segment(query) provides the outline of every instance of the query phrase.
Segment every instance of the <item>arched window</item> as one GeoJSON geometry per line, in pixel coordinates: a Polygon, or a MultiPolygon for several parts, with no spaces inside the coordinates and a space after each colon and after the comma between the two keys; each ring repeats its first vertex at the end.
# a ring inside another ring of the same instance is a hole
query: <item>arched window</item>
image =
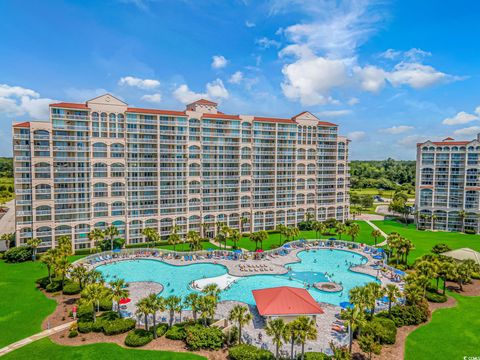
{"type": "Polygon", "coordinates": [[[94,216],[97,217],[107,217],[108,215],[108,204],[103,202],[98,203],[94,204],[94,216]]]}
{"type": "Polygon", "coordinates": [[[97,163],[93,165],[94,169],[93,176],[96,178],[104,178],[108,177],[107,165],[104,163],[97,163]]]}
{"type": "Polygon", "coordinates": [[[93,157],[96,158],[103,158],[107,157],[107,145],[104,143],[97,143],[93,144],[93,157]]]}
{"type": "Polygon", "coordinates": [[[115,143],[111,145],[111,157],[114,158],[123,158],[124,156],[124,145],[119,143],[115,143]]]}
{"type": "Polygon", "coordinates": [[[107,185],[104,183],[96,183],[94,186],[94,197],[96,198],[107,197],[108,195],[107,185]]]}

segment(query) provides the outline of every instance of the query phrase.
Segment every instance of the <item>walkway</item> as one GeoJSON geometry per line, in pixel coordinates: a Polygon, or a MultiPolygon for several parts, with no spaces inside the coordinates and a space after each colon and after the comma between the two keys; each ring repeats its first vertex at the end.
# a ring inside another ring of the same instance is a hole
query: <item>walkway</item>
{"type": "Polygon", "coordinates": [[[8,209],[6,213],[0,218],[0,235],[14,233],[15,231],[15,210],[14,212],[15,204],[15,200],[13,199],[8,202],[4,204],[8,209]]]}
{"type": "Polygon", "coordinates": [[[67,329],[77,321],[72,321],[67,323],[60,325],[50,329],[45,330],[41,332],[6,346],[6,347],[0,349],[0,357],[6,354],[40,339],[44,338],[67,329]]]}
{"type": "Polygon", "coordinates": [[[365,220],[370,226],[376,230],[378,230],[385,239],[385,240],[380,243],[377,244],[377,246],[383,246],[387,245],[387,241],[386,240],[388,237],[388,235],[382,230],[377,226],[369,220],[365,220]]]}

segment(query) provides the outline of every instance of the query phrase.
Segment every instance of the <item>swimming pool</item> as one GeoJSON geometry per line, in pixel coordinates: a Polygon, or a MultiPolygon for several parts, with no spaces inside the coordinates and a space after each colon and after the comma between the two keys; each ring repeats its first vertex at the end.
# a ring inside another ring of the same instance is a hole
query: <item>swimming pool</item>
{"type": "MultiPolygon", "coordinates": [[[[310,287],[308,290],[315,300],[336,305],[344,301],[348,301],[348,293],[351,288],[377,280],[369,275],[357,273],[349,270],[350,266],[363,264],[368,261],[364,256],[348,251],[323,249],[319,250],[302,251],[297,254],[302,261],[285,265],[291,269],[287,274],[279,275],[263,274],[241,277],[228,288],[221,292],[219,300],[235,300],[254,305],[254,299],[251,290],[273,287],[288,286],[302,288],[309,284],[317,282],[333,281],[342,284],[343,291],[330,293],[310,287]]],[[[175,266],[160,261],[143,259],[145,260],[129,260],[100,266],[96,269],[104,274],[107,281],[122,277],[126,282],[147,281],[161,283],[164,287],[160,295],[164,296],[175,295],[185,297],[188,293],[196,291],[190,287],[190,283],[199,279],[216,277],[227,273],[227,268],[222,265],[203,263],[175,266]]]]}

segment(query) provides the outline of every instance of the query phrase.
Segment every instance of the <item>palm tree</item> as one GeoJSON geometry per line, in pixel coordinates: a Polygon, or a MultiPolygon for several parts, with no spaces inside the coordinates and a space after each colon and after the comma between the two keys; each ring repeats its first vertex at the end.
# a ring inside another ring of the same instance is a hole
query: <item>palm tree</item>
{"type": "Polygon", "coordinates": [[[385,288],[385,294],[388,299],[389,303],[388,308],[388,312],[390,316],[391,313],[391,307],[393,302],[396,301],[396,298],[401,296],[401,293],[398,287],[394,284],[387,284],[385,288]]]}
{"type": "Polygon", "coordinates": [[[458,216],[460,219],[462,223],[462,232],[466,231],[465,230],[465,219],[467,214],[466,213],[464,210],[462,210],[458,212],[458,216]]]}
{"type": "Polygon", "coordinates": [[[41,258],[41,262],[45,264],[47,268],[49,280],[50,284],[51,282],[51,271],[54,266],[55,266],[56,262],[56,258],[52,250],[48,250],[41,258]]]}
{"type": "Polygon", "coordinates": [[[171,232],[168,238],[168,243],[171,245],[173,245],[173,250],[175,251],[176,244],[179,242],[180,242],[180,237],[178,234],[178,230],[179,232],[180,228],[178,225],[174,224],[171,229],[171,232]]]}
{"type": "Polygon", "coordinates": [[[254,233],[250,233],[248,236],[250,240],[251,241],[255,243],[255,250],[259,249],[258,248],[258,233],[256,232],[252,232],[254,233]]]}
{"type": "Polygon", "coordinates": [[[171,295],[165,299],[165,307],[169,312],[169,327],[171,327],[173,323],[175,312],[177,312],[181,311],[181,306],[182,300],[179,296],[171,295]]]}
{"type": "Polygon", "coordinates": [[[208,296],[203,296],[199,297],[198,306],[200,317],[202,320],[204,324],[204,326],[207,326],[207,319],[212,319],[214,316],[217,302],[213,296],[210,296],[206,295],[208,296]]]}
{"type": "Polygon", "coordinates": [[[434,230],[435,222],[438,217],[436,216],[438,215],[434,215],[434,214],[430,216],[431,224],[431,230],[434,230]]]}
{"type": "Polygon", "coordinates": [[[91,305],[93,310],[93,319],[96,323],[96,314],[99,310],[99,302],[107,295],[104,287],[100,284],[94,283],[95,284],[90,284],[85,287],[81,294],[82,302],[88,305],[91,305]]]}
{"type": "Polygon", "coordinates": [[[109,238],[110,240],[110,250],[113,250],[113,238],[119,235],[119,231],[114,225],[110,225],[104,232],[105,236],[109,238]]]}
{"type": "Polygon", "coordinates": [[[240,228],[241,232],[242,234],[244,231],[244,224],[248,223],[249,221],[249,219],[245,217],[241,217],[240,220],[241,230],[240,228]]]}
{"type": "Polygon", "coordinates": [[[260,244],[260,248],[263,249],[263,242],[267,240],[268,238],[268,233],[264,230],[262,230],[258,232],[258,241],[260,244]]]}
{"type": "Polygon", "coordinates": [[[119,315],[120,313],[120,300],[129,296],[129,290],[126,289],[126,284],[125,280],[121,279],[117,279],[109,283],[111,287],[112,291],[112,300],[116,302],[117,306],[117,311],[119,315]]]}
{"type": "Polygon", "coordinates": [[[344,223],[340,222],[339,222],[336,227],[336,233],[337,233],[340,240],[341,240],[341,238],[342,234],[346,233],[347,229],[347,227],[344,223]]]}
{"type": "Polygon", "coordinates": [[[35,261],[36,259],[37,249],[40,245],[42,242],[43,241],[37,238],[32,238],[27,241],[27,245],[29,245],[32,249],[32,261],[35,261]]]}
{"type": "Polygon", "coordinates": [[[317,340],[317,331],[316,324],[315,320],[305,316],[300,316],[294,321],[297,332],[297,340],[301,345],[301,359],[304,360],[304,350],[305,344],[307,340],[317,340]]]}
{"type": "Polygon", "coordinates": [[[192,292],[187,295],[183,303],[191,309],[194,321],[197,321],[197,314],[199,310],[199,306],[200,296],[198,293],[194,293],[192,292]]]}
{"type": "Polygon", "coordinates": [[[365,286],[370,294],[369,300],[370,306],[370,316],[373,317],[375,310],[376,300],[381,298],[385,295],[385,291],[379,283],[375,282],[370,282],[365,286]]]}
{"type": "Polygon", "coordinates": [[[374,239],[374,243],[376,247],[377,245],[377,239],[382,236],[381,232],[379,231],[381,230],[375,229],[371,232],[371,235],[374,239]]]}
{"type": "Polygon", "coordinates": [[[230,233],[230,238],[233,242],[234,246],[233,245],[234,249],[237,249],[237,245],[238,243],[241,239],[241,233],[240,231],[236,229],[232,229],[230,233]]]}
{"type": "Polygon", "coordinates": [[[296,328],[295,325],[295,321],[289,322],[291,323],[286,324],[284,329],[283,338],[286,342],[290,343],[291,349],[291,357],[289,357],[293,360],[294,358],[294,349],[295,341],[296,343],[298,337],[298,333],[296,328]]]}
{"type": "Polygon", "coordinates": [[[136,314],[139,317],[144,315],[145,329],[147,331],[149,330],[148,323],[148,316],[151,312],[151,309],[148,297],[145,297],[141,299],[136,303],[136,314]]]}
{"type": "Polygon", "coordinates": [[[88,284],[99,283],[103,284],[104,282],[103,274],[100,272],[96,270],[89,270],[87,274],[85,280],[85,284],[88,284]]]}
{"type": "Polygon", "coordinates": [[[341,311],[341,316],[348,328],[349,336],[349,352],[351,353],[352,349],[353,335],[357,328],[361,326],[365,322],[364,316],[365,316],[363,311],[359,306],[355,306],[352,308],[346,309],[341,311]]]}
{"type": "MultiPolygon", "coordinates": [[[[88,236],[89,240],[94,242],[96,248],[98,249],[99,245],[99,242],[104,240],[105,239],[105,235],[103,231],[101,229],[95,228],[89,232],[88,236]]],[[[91,246],[92,249],[95,247],[91,246]]]]}
{"type": "Polygon", "coordinates": [[[202,223],[201,225],[202,233],[202,237],[205,238],[206,236],[206,231],[207,233],[211,226],[209,223],[202,223]]]}
{"type": "Polygon", "coordinates": [[[210,283],[212,284],[207,284],[202,290],[202,291],[206,296],[210,296],[214,298],[217,303],[219,299],[219,295],[221,291],[217,284],[215,283],[210,283]]]}
{"type": "Polygon", "coordinates": [[[283,335],[285,331],[285,323],[283,319],[277,318],[278,319],[269,320],[265,327],[265,331],[268,336],[272,337],[272,341],[276,348],[275,356],[276,360],[280,359],[279,358],[279,350],[283,343],[283,335]]]}
{"type": "Polygon", "coordinates": [[[157,295],[153,293],[146,297],[147,308],[149,309],[149,314],[152,314],[153,318],[153,334],[154,338],[157,338],[156,319],[156,313],[159,311],[164,311],[165,309],[165,302],[163,298],[161,297],[157,297],[157,295]]]}
{"type": "Polygon", "coordinates": [[[153,243],[154,244],[160,240],[160,236],[157,230],[153,228],[146,228],[142,230],[142,235],[144,235],[149,243],[153,243]]]}
{"type": "Polygon", "coordinates": [[[229,320],[232,321],[236,321],[238,324],[239,335],[238,342],[240,345],[241,341],[242,331],[242,327],[247,324],[252,320],[252,316],[247,307],[239,305],[235,305],[232,309],[229,314],[229,320]]]}
{"type": "Polygon", "coordinates": [[[62,281],[61,280],[62,288],[63,288],[65,280],[65,278],[71,266],[71,263],[69,262],[67,257],[62,257],[58,259],[57,258],[56,267],[55,265],[56,270],[61,277],[62,281]]]}
{"type": "Polygon", "coordinates": [[[355,242],[355,238],[359,235],[360,231],[360,227],[358,223],[353,223],[348,227],[347,232],[348,235],[351,236],[352,242],[355,242]]]}
{"type": "Polygon", "coordinates": [[[72,237],[68,236],[63,235],[65,236],[60,236],[57,240],[57,247],[61,253],[61,254],[65,256],[69,256],[72,255],[72,245],[71,238],[72,237]]]}
{"type": "Polygon", "coordinates": [[[191,250],[198,250],[200,247],[201,249],[200,243],[201,237],[200,239],[200,234],[196,231],[195,231],[192,230],[187,233],[186,238],[190,245],[191,250]]]}
{"type": "Polygon", "coordinates": [[[318,241],[319,237],[319,234],[321,234],[325,233],[326,229],[326,227],[324,223],[319,221],[315,221],[312,225],[312,230],[314,230],[316,234],[316,238],[318,241]]]}
{"type": "Polygon", "coordinates": [[[77,265],[79,266],[74,266],[70,271],[70,277],[78,282],[80,289],[83,289],[84,286],[88,276],[88,269],[82,265],[77,265]]]}
{"type": "Polygon", "coordinates": [[[6,245],[6,246],[7,251],[10,247],[10,245],[15,239],[15,233],[6,233],[1,235],[0,236],[0,240],[4,240],[6,245]]]}

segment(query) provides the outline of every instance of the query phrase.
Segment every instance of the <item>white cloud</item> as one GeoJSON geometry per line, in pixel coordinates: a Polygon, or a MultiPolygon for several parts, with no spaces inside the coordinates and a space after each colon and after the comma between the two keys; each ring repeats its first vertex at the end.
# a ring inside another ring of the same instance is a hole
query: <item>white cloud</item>
{"type": "Polygon", "coordinates": [[[162,99],[162,97],[161,93],[156,93],[152,94],[147,94],[142,96],[141,99],[141,100],[152,103],[160,103],[162,99]]]}
{"type": "Polygon", "coordinates": [[[336,117],[348,115],[352,114],[352,110],[346,109],[342,109],[344,110],[328,110],[322,111],[317,113],[319,117],[336,117]]]}
{"type": "Polygon", "coordinates": [[[402,58],[405,60],[408,60],[412,62],[417,62],[424,58],[433,55],[429,52],[418,48],[411,48],[410,50],[404,51],[392,49],[391,48],[379,54],[380,57],[391,60],[402,58]]]}
{"type": "Polygon", "coordinates": [[[228,98],[229,94],[223,83],[221,79],[218,79],[206,84],[206,93],[197,93],[189,89],[188,85],[183,84],[176,88],[173,92],[173,96],[179,101],[185,104],[191,103],[202,98],[211,99],[213,98],[216,99],[228,98]]]}
{"type": "Polygon", "coordinates": [[[401,51],[397,51],[393,49],[387,49],[387,50],[379,54],[380,57],[391,60],[398,58],[402,53],[401,51]]]}
{"type": "Polygon", "coordinates": [[[479,119],[478,115],[471,114],[464,111],[462,111],[457,113],[454,117],[444,119],[441,124],[448,125],[457,125],[466,124],[479,119]]]}
{"type": "Polygon", "coordinates": [[[267,49],[271,47],[279,48],[281,46],[280,42],[276,41],[277,40],[270,39],[266,37],[263,37],[259,39],[254,40],[256,41],[254,42],[261,47],[265,49],[267,49]]]}
{"type": "Polygon", "coordinates": [[[391,134],[400,134],[414,129],[415,128],[413,126],[401,125],[398,126],[393,126],[389,128],[380,129],[380,132],[391,134]]]}
{"type": "Polygon", "coordinates": [[[232,74],[228,81],[231,83],[236,84],[240,84],[242,82],[243,78],[243,73],[241,71],[237,71],[233,74],[232,74]]]}
{"type": "Polygon", "coordinates": [[[158,80],[152,79],[143,79],[135,77],[129,76],[125,76],[127,77],[123,77],[119,80],[118,84],[122,86],[129,86],[147,90],[148,89],[152,89],[156,88],[160,86],[160,82],[158,80]]]}
{"type": "Polygon", "coordinates": [[[360,141],[366,138],[366,132],[362,131],[353,131],[349,133],[348,132],[347,137],[353,141],[360,141]]]}
{"type": "Polygon", "coordinates": [[[473,126],[465,128],[455,130],[454,133],[455,136],[468,137],[476,136],[476,135],[480,133],[480,126],[473,126]]]}
{"type": "MultiPolygon", "coordinates": [[[[101,88],[93,89],[71,88],[65,89],[65,93],[68,99],[75,101],[81,102],[85,102],[87,100],[95,98],[104,94],[108,93],[110,92],[105,89],[101,88]]],[[[121,97],[117,95],[114,95],[120,99],[121,99],[121,97]]]]}
{"type": "Polygon", "coordinates": [[[415,147],[417,143],[418,143],[424,142],[429,139],[425,136],[417,135],[410,135],[398,140],[397,144],[410,149],[415,147]]]}
{"type": "Polygon", "coordinates": [[[361,88],[367,91],[372,92],[377,92],[381,90],[385,85],[385,81],[387,73],[382,69],[375,66],[367,66],[363,68],[359,67],[354,67],[354,72],[359,78],[361,88]]]}
{"type": "Polygon", "coordinates": [[[359,103],[361,101],[357,98],[355,97],[351,97],[353,98],[350,98],[347,102],[348,105],[353,106],[359,103]]]}
{"type": "Polygon", "coordinates": [[[393,86],[408,85],[414,88],[424,88],[444,81],[455,80],[459,78],[457,78],[439,71],[428,65],[417,63],[411,63],[401,62],[395,66],[394,69],[386,77],[393,86]]]}
{"type": "Polygon", "coordinates": [[[212,65],[211,63],[212,68],[217,69],[219,69],[224,67],[227,65],[228,61],[224,56],[220,55],[216,55],[212,57],[212,65]]]}
{"type": "Polygon", "coordinates": [[[245,25],[246,27],[251,28],[255,27],[256,25],[255,23],[247,20],[246,22],[245,20],[245,25]]]}
{"type": "Polygon", "coordinates": [[[11,86],[4,84],[0,84],[0,112],[8,115],[9,116],[20,116],[27,115],[33,119],[42,119],[46,120],[49,116],[49,104],[57,101],[47,98],[41,98],[39,93],[33,90],[17,86],[11,86]]]}

